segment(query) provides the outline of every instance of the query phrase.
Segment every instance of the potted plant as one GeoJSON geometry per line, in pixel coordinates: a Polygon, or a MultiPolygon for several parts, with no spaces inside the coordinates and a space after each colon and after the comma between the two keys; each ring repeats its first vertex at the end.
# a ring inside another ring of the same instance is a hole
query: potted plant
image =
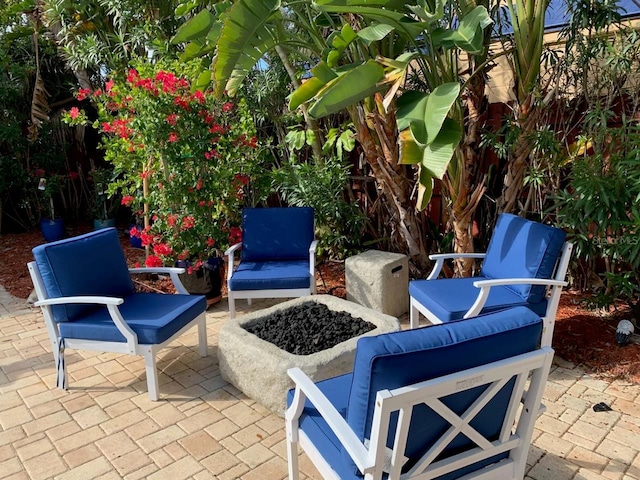
{"type": "MultiPolygon", "coordinates": [[[[105,151],[105,160],[113,164],[116,180],[110,184],[109,192],[122,192],[122,204],[130,207],[135,217],[144,219],[144,225],[133,227],[130,232],[132,238],[139,238],[147,251],[146,266],[185,266],[187,276],[194,276],[193,282],[185,277],[185,283],[190,286],[201,277],[215,287],[208,295],[215,299],[220,296],[219,284],[220,269],[219,255],[229,246],[230,238],[238,229],[249,186],[268,184],[261,180],[267,170],[260,165],[254,124],[244,102],[215,98],[212,91],[194,90],[188,78],[196,78],[197,64],[160,63],[155,64],[139,63],[125,74],[106,81],[105,88],[95,92],[80,90],[80,98],[91,97],[96,105],[99,119],[92,124],[103,134],[101,143],[105,151]]],[[[65,117],[66,122],[75,123],[86,118],[83,112],[70,112],[65,117]]],[[[192,285],[192,293],[202,293],[202,288],[192,285]]]]}
{"type": "Polygon", "coordinates": [[[91,180],[93,185],[93,203],[92,208],[94,221],[93,222],[94,230],[110,227],[115,227],[116,223],[115,217],[118,207],[118,195],[109,195],[108,190],[109,183],[114,180],[112,170],[100,167],[99,168],[93,167],[90,173],[91,180]]]}
{"type": "Polygon", "coordinates": [[[44,207],[47,211],[48,215],[41,218],[40,223],[41,231],[46,241],[50,242],[62,239],[65,233],[64,220],[61,216],[56,216],[56,211],[54,199],[55,195],[60,193],[64,180],[62,175],[55,174],[48,178],[40,177],[38,184],[38,190],[41,191],[44,198],[44,207]]]}

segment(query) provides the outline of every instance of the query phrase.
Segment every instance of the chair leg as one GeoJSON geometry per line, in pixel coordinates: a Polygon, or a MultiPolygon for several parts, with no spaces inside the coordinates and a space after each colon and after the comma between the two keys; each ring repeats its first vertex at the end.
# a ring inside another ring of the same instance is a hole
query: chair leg
{"type": "Polygon", "coordinates": [[[199,348],[199,352],[201,357],[206,357],[208,352],[207,351],[207,337],[206,320],[206,316],[203,312],[198,322],[198,330],[199,348]]]}
{"type": "MultiPolygon", "coordinates": [[[[293,425],[291,421],[287,420],[286,425],[286,434],[288,466],[288,476],[289,480],[299,480],[298,450],[297,431],[294,432],[294,428],[298,427],[293,425]]],[[[295,422],[297,425],[297,420],[295,422]]]]}
{"type": "Polygon", "coordinates": [[[234,319],[235,315],[235,300],[232,292],[229,289],[228,294],[228,303],[229,309],[230,319],[234,319]]]}
{"type": "Polygon", "coordinates": [[[418,327],[419,325],[419,321],[420,315],[419,311],[415,305],[414,302],[413,298],[411,298],[410,309],[410,328],[413,329],[418,327]]]}
{"type": "Polygon", "coordinates": [[[148,392],[149,396],[152,401],[157,401],[159,397],[158,379],[156,362],[155,353],[151,347],[142,354],[145,360],[145,368],[147,379],[148,392]]]}

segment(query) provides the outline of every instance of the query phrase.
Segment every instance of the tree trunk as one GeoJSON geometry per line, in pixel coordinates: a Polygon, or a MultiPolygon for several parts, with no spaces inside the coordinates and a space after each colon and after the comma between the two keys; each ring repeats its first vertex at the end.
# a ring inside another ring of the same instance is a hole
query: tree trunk
{"type": "MultiPolygon", "coordinates": [[[[472,253],[474,249],[472,231],[474,215],[486,189],[485,185],[486,175],[479,176],[481,129],[485,126],[488,109],[488,103],[485,93],[485,78],[481,75],[477,75],[472,78],[467,87],[466,97],[465,134],[458,153],[454,159],[458,163],[454,176],[447,175],[445,182],[451,202],[451,220],[454,236],[454,252],[459,253],[472,253]]],[[[457,259],[455,263],[455,275],[460,276],[471,276],[474,259],[457,259]]]]}
{"type": "MultiPolygon", "coordinates": [[[[414,183],[407,178],[405,167],[398,163],[399,157],[395,112],[388,114],[381,108],[371,113],[366,113],[361,105],[349,108],[349,112],[356,129],[356,135],[369,165],[389,209],[386,220],[390,228],[392,248],[408,255],[418,274],[426,272],[430,264],[427,254],[425,234],[420,214],[416,210],[415,201],[411,196],[414,183]]],[[[382,99],[378,94],[375,102],[381,105],[382,99]]]]}
{"type": "Polygon", "coordinates": [[[499,211],[509,213],[519,213],[522,208],[520,200],[524,187],[524,181],[529,165],[529,157],[533,148],[531,139],[531,135],[536,129],[539,110],[533,106],[533,99],[531,94],[522,105],[517,109],[518,115],[516,122],[520,127],[520,132],[515,144],[512,156],[510,156],[505,175],[502,193],[498,203],[499,211]]]}

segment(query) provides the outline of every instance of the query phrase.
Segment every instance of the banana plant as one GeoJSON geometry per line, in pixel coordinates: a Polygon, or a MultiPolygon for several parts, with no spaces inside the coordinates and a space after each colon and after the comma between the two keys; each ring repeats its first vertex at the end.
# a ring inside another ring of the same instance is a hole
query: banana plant
{"type": "Polygon", "coordinates": [[[334,37],[333,48],[310,72],[314,75],[292,95],[290,108],[295,108],[304,102],[310,102],[309,112],[312,116],[321,117],[363,101],[377,92],[385,93],[387,107],[392,104],[397,92],[404,84],[408,70],[418,66],[422,75],[429,80],[431,92],[405,91],[399,99],[397,115],[400,147],[400,163],[417,165],[419,183],[417,207],[422,210],[430,201],[434,178],[443,179],[463,132],[461,117],[455,118],[454,106],[460,104],[460,83],[440,57],[461,50],[474,55],[484,49],[484,29],[492,23],[485,6],[476,6],[460,19],[457,28],[448,28],[444,22],[444,0],[437,0],[433,9],[424,0],[408,3],[391,0],[317,0],[312,3],[318,10],[333,14],[356,14],[371,22],[356,34],[347,22],[334,37]],[[367,45],[390,38],[392,34],[404,40],[414,50],[403,53],[394,59],[378,57],[347,64],[336,62],[353,42],[360,41],[367,45]]]}

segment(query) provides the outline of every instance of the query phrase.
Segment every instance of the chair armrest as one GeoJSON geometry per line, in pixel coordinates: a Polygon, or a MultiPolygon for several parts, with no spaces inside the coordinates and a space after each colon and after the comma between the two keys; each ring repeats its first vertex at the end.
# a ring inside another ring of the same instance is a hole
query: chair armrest
{"type": "Polygon", "coordinates": [[[505,279],[501,279],[479,280],[474,282],[473,285],[481,290],[474,303],[463,317],[465,319],[476,316],[478,315],[484,306],[490,292],[491,287],[496,286],[500,286],[515,285],[519,284],[524,285],[533,285],[556,286],[562,287],[567,286],[568,282],[550,279],[522,278],[509,278],[505,279]]]}
{"type": "Polygon", "coordinates": [[[127,343],[128,353],[132,354],[136,354],[136,347],[138,343],[137,335],[127,324],[120,313],[118,306],[124,303],[124,299],[115,297],[87,296],[73,296],[69,297],[62,297],[40,300],[34,303],[35,306],[46,307],[54,305],[73,304],[91,304],[106,305],[110,316],[116,327],[125,338],[127,343]]]}
{"type": "Polygon", "coordinates": [[[242,243],[236,243],[227,249],[224,253],[225,256],[233,255],[235,251],[241,248],[242,247],[242,243]]]}
{"type": "MultiPolygon", "coordinates": [[[[318,243],[318,240],[313,240],[309,248],[309,262],[310,278],[310,282],[312,282],[311,287],[313,287],[313,283],[315,282],[315,269],[316,251],[318,243]]],[[[315,291],[312,288],[312,293],[315,291]]]]}
{"type": "Polygon", "coordinates": [[[184,273],[185,269],[181,267],[144,267],[142,268],[129,268],[129,272],[133,274],[142,273],[148,273],[169,274],[177,293],[185,295],[190,294],[183,285],[178,275],[184,273]]]}
{"type": "Polygon", "coordinates": [[[295,367],[287,370],[287,374],[295,382],[295,395],[292,403],[285,413],[285,418],[288,423],[297,419],[303,411],[305,400],[309,399],[345,448],[362,473],[371,468],[373,463],[369,456],[369,451],[355,434],[346,421],[306,374],[299,368],[295,367]]]}
{"type": "Polygon", "coordinates": [[[34,306],[42,307],[43,306],[70,304],[90,304],[113,305],[119,305],[125,302],[122,298],[97,296],[72,296],[68,297],[60,297],[41,300],[34,302],[34,306]]]}
{"type": "Polygon", "coordinates": [[[233,245],[227,249],[224,253],[228,258],[227,271],[227,282],[229,282],[232,276],[233,272],[235,257],[235,252],[243,247],[241,242],[233,245]]]}
{"type": "Polygon", "coordinates": [[[427,278],[429,280],[436,279],[439,275],[444,265],[444,261],[448,259],[463,258],[470,258],[481,259],[485,258],[485,253],[447,253],[445,254],[437,254],[429,255],[429,260],[435,260],[436,262],[433,269],[427,278]]]}
{"type": "Polygon", "coordinates": [[[310,255],[315,255],[319,241],[314,239],[310,245],[309,250],[310,255]]]}

